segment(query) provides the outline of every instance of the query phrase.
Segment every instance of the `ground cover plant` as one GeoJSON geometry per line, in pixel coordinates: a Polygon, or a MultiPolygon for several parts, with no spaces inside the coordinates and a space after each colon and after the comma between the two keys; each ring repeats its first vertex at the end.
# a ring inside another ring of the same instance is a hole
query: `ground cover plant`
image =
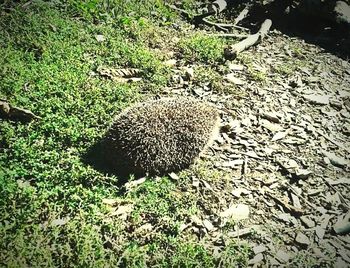
{"type": "Polygon", "coordinates": [[[211,252],[195,239],[186,239],[180,236],[178,230],[185,218],[196,210],[195,199],[188,203],[183,196],[176,196],[176,185],[167,178],[162,178],[158,181],[150,181],[123,196],[118,185],[118,178],[114,175],[101,173],[82,161],[84,153],[102,136],[116,114],[124,107],[140,98],[141,92],[147,88],[151,91],[164,86],[168,78],[167,68],[162,62],[162,56],[149,49],[142,39],[142,31],[148,27],[158,27],[158,18],[149,16],[151,11],[157,12],[159,17],[175,16],[158,1],[149,1],[148,5],[140,5],[135,1],[112,3],[116,10],[103,9],[106,13],[101,15],[101,1],[74,1],[57,4],[35,1],[26,6],[24,2],[15,3],[7,2],[1,5],[0,71],[1,75],[0,86],[1,97],[18,106],[25,107],[43,118],[28,124],[17,122],[1,120],[0,161],[0,212],[1,216],[0,235],[0,264],[10,267],[30,266],[35,267],[103,267],[110,266],[139,267],[152,264],[162,267],[167,265],[192,267],[200,264],[211,268],[215,261],[211,252]],[[137,84],[116,82],[97,75],[96,70],[99,66],[140,68],[145,80],[137,84]],[[162,221],[163,229],[147,239],[132,231],[146,222],[162,221]],[[110,213],[116,207],[107,200],[117,200],[122,204],[135,206],[127,222],[110,213]],[[102,42],[96,39],[99,34],[107,39],[102,42]]]}
{"type": "MultiPolygon", "coordinates": [[[[262,42],[238,54],[236,59],[225,59],[225,48],[255,31],[261,23],[247,22],[244,26],[253,26],[251,31],[241,27],[242,32],[223,37],[217,28],[201,25],[194,26],[192,21],[180,15],[185,13],[167,4],[175,4],[190,14],[199,13],[206,8],[198,1],[157,1],[88,0],[36,1],[3,1],[0,5],[0,266],[9,267],[279,267],[345,267],[349,262],[349,234],[337,234],[334,227],[349,217],[348,147],[350,99],[350,62],[301,39],[283,34],[277,28],[270,31],[262,42]],[[140,100],[164,97],[188,96],[207,101],[220,110],[221,131],[214,143],[189,169],[159,177],[138,177],[132,174],[121,174],[105,167],[100,143],[116,115],[123,109],[140,100]],[[37,116],[30,122],[4,116],[5,103],[29,110],[37,116]]],[[[239,13],[238,9],[231,13],[224,11],[207,19],[230,23],[239,13]]]]}

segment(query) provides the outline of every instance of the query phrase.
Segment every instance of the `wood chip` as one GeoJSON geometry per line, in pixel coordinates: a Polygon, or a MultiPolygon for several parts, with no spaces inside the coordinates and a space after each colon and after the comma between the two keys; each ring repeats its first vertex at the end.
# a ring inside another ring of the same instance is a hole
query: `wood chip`
{"type": "Polygon", "coordinates": [[[253,248],[254,255],[255,254],[257,254],[265,252],[267,249],[264,245],[260,245],[253,248]]]}
{"type": "Polygon", "coordinates": [[[214,228],[213,224],[208,220],[206,219],[204,220],[203,221],[203,225],[208,231],[209,232],[213,230],[214,228]]]}
{"type": "Polygon", "coordinates": [[[304,95],[304,98],[311,103],[322,105],[326,105],[329,104],[330,98],[330,96],[328,95],[319,95],[313,94],[311,95],[304,95]]]}
{"type": "Polygon", "coordinates": [[[308,237],[304,234],[300,232],[298,232],[298,234],[296,236],[295,241],[300,244],[302,245],[306,245],[307,246],[311,244],[311,243],[308,237]]]}
{"type": "Polygon", "coordinates": [[[230,207],[224,211],[219,214],[221,218],[222,217],[229,217],[234,220],[237,221],[245,219],[247,219],[249,216],[250,211],[249,206],[248,206],[244,204],[238,204],[230,207]]]}
{"type": "Polygon", "coordinates": [[[265,119],[261,120],[260,121],[260,125],[265,128],[272,132],[277,132],[282,130],[283,129],[280,125],[273,123],[272,123],[267,120],[263,120],[265,119]]]}

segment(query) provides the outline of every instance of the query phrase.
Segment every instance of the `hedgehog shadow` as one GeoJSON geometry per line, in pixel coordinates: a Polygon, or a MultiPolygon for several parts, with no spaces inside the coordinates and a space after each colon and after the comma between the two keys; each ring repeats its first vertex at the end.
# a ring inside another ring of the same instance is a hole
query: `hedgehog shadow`
{"type": "Polygon", "coordinates": [[[103,137],[90,147],[87,151],[82,157],[82,161],[87,165],[91,166],[91,167],[107,176],[110,175],[114,175],[118,178],[118,182],[116,186],[121,187],[128,181],[132,175],[136,179],[143,177],[145,174],[135,171],[124,159],[123,155],[114,155],[114,161],[112,165],[108,154],[110,150],[108,150],[110,145],[108,139],[105,137],[103,137]]]}
{"type": "MultiPolygon", "coordinates": [[[[164,176],[170,173],[168,171],[160,172],[145,172],[141,171],[127,161],[125,157],[122,153],[118,154],[115,150],[112,149],[113,153],[113,162],[111,162],[111,144],[108,138],[108,134],[107,134],[90,147],[82,157],[82,160],[84,164],[88,165],[107,176],[110,175],[115,175],[118,179],[118,183],[114,186],[120,187],[124,186],[129,180],[132,175],[134,179],[138,179],[147,176],[151,177],[158,176],[164,176]]],[[[177,172],[184,169],[188,168],[194,163],[188,163],[188,165],[182,165],[182,167],[177,169],[173,169],[172,172],[177,172]]]]}

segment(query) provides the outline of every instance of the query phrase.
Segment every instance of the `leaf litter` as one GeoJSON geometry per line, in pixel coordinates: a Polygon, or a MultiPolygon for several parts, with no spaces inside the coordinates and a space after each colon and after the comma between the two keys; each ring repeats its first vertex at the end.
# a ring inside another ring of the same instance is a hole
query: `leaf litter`
{"type": "MultiPolygon", "coordinates": [[[[205,228],[204,237],[213,244],[219,243],[217,235],[224,239],[232,238],[245,239],[255,250],[249,261],[249,265],[268,264],[279,266],[289,264],[300,254],[305,254],[319,261],[329,263],[335,260],[328,254],[331,246],[338,255],[337,263],[345,263],[350,266],[350,257],[346,250],[350,239],[346,214],[350,200],[349,156],[350,100],[350,63],[324,51],[318,47],[304,42],[297,38],[290,38],[275,30],[255,49],[250,49],[233,61],[225,64],[220,72],[221,82],[226,91],[221,91],[208,87],[208,83],[199,79],[197,75],[184,74],[183,70],[196,70],[201,64],[171,58],[168,64],[172,68],[173,78],[166,92],[175,95],[193,95],[216,105],[222,112],[221,132],[211,147],[206,160],[212,162],[212,168],[230,175],[224,187],[221,180],[213,180],[209,177],[200,179],[194,173],[192,177],[192,187],[205,194],[205,198],[201,199],[200,211],[190,225],[181,230],[184,234],[193,232],[199,234],[201,229],[205,228]],[[304,55],[301,59],[293,57],[293,48],[302,49],[304,55]],[[233,229],[224,233],[230,218],[235,224],[233,229]],[[261,80],[252,77],[252,72],[259,72],[265,78],[261,80]],[[282,67],[291,68],[292,71],[284,73],[277,70],[282,67]],[[211,191],[207,191],[204,181],[209,180],[211,191]],[[280,241],[278,246],[273,242],[276,236],[280,241]],[[215,219],[215,215],[219,215],[219,223],[215,219]],[[245,58],[249,58],[249,64],[245,63],[245,58]]],[[[219,71],[221,62],[206,65],[219,71]]],[[[170,178],[181,182],[181,177],[171,174],[170,178]]],[[[224,250],[223,246],[215,246],[216,250],[224,250]]]]}

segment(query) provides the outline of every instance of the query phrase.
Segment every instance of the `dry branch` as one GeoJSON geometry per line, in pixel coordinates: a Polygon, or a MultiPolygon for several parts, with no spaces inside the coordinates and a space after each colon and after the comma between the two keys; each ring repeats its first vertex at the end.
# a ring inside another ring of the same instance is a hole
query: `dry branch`
{"type": "Polygon", "coordinates": [[[249,12],[249,11],[248,7],[245,7],[235,19],[234,21],[234,25],[236,25],[242,20],[246,17],[249,12]]]}
{"type": "Polygon", "coordinates": [[[41,119],[41,117],[37,116],[34,114],[29,110],[13,106],[6,100],[2,99],[0,99],[0,118],[28,122],[34,119],[41,119]]]}
{"type": "Polygon", "coordinates": [[[258,32],[254,34],[250,35],[245,39],[225,49],[225,57],[232,59],[236,58],[239,53],[245,50],[261,41],[267,34],[272,24],[272,22],[270,19],[266,19],[262,24],[258,32]]]}
{"type": "MultiPolygon", "coordinates": [[[[165,3],[166,6],[176,11],[182,16],[190,23],[197,25],[199,24],[203,24],[214,27],[218,30],[224,31],[226,32],[229,30],[226,28],[236,28],[244,30],[248,30],[246,28],[238,26],[235,24],[229,24],[217,23],[210,21],[206,18],[217,13],[217,12],[221,12],[223,9],[222,5],[219,5],[216,9],[214,8],[210,9],[210,6],[209,9],[210,11],[206,13],[197,15],[191,15],[190,13],[183,9],[179,8],[174,5],[169,4],[165,3]]],[[[213,5],[215,2],[211,4],[213,5]]]]}

